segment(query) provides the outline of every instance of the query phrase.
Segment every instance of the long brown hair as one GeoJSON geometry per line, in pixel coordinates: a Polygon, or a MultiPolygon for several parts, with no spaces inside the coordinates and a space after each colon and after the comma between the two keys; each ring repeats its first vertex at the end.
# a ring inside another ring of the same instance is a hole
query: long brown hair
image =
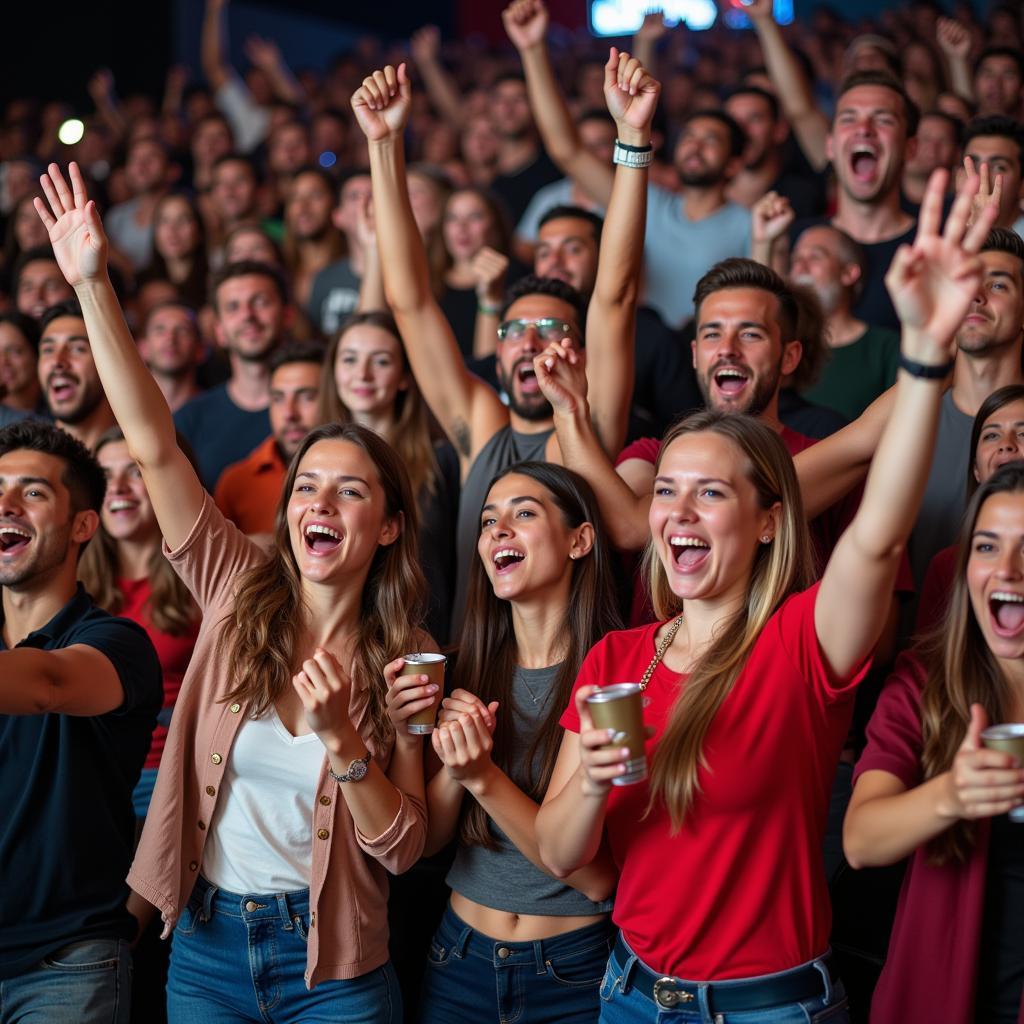
{"type": "Polygon", "coordinates": [[[352,423],[352,414],[340,398],[335,378],[335,366],[341,342],[350,329],[360,326],[371,326],[391,334],[397,342],[408,386],[397,393],[393,410],[393,427],[389,441],[406,464],[415,496],[434,493],[440,472],[434,448],[435,429],[427,406],[410,367],[403,340],[392,316],[386,311],[369,311],[353,314],[344,321],[328,348],[324,361],[319,395],[318,418],[321,423],[352,423]]]}
{"type": "Polygon", "coordinates": [[[360,627],[356,640],[352,668],[352,684],[366,692],[372,732],[378,743],[387,739],[393,732],[386,710],[383,671],[385,664],[406,651],[420,648],[422,637],[420,630],[427,587],[418,563],[416,504],[405,467],[396,452],[374,432],[357,424],[330,423],[311,430],[292,459],[277,510],[273,548],[268,561],[241,574],[232,610],[223,621],[219,645],[239,682],[223,700],[247,702],[251,714],[261,716],[290,685],[304,629],[301,577],[290,540],[286,513],[299,466],[308,449],[323,440],[345,441],[361,447],[374,464],[385,498],[385,515],[402,521],[399,535],[391,545],[377,547],[362,591],[360,627]]]}
{"type": "MultiPolygon", "coordinates": [[[[207,254],[207,241],[205,225],[196,203],[187,193],[180,191],[171,191],[162,196],[154,207],[153,223],[156,224],[163,206],[174,200],[183,202],[189,210],[197,233],[196,246],[189,255],[189,272],[182,283],[172,282],[181,298],[197,310],[206,304],[209,269],[207,254]]],[[[165,258],[157,249],[154,238],[151,261],[139,277],[141,283],[153,280],[171,280],[165,258]]]]}
{"type": "MultiPolygon", "coordinates": [[[[955,572],[945,617],[932,633],[922,641],[919,648],[926,670],[926,681],[921,700],[922,767],[925,780],[949,770],[969,727],[971,704],[981,704],[992,722],[1007,721],[1013,705],[1012,692],[1003,672],[985,640],[971,602],[966,575],[975,527],[983,504],[994,495],[1004,493],[1024,493],[1024,464],[1012,463],[1001,468],[977,488],[966,511],[959,539],[955,572]]],[[[976,841],[976,823],[962,819],[929,842],[929,860],[936,865],[967,862],[976,841]]]]}
{"type": "MultiPolygon", "coordinates": [[[[518,655],[510,602],[497,598],[480,558],[474,558],[470,571],[465,618],[453,684],[476,694],[484,701],[499,700],[501,707],[497,717],[492,758],[498,768],[509,770],[516,750],[528,747],[524,763],[529,767],[540,752],[542,769],[531,780],[526,794],[538,802],[542,799],[557,758],[563,731],[559,722],[586,652],[607,632],[621,627],[615,600],[610,553],[600,521],[596,498],[587,482],[572,471],[550,463],[522,462],[503,471],[488,485],[488,494],[496,482],[511,474],[529,476],[548,491],[569,530],[588,522],[594,526],[594,544],[587,556],[573,561],[571,587],[564,618],[565,655],[552,688],[546,720],[534,737],[516,735],[512,683],[518,655]]],[[[492,848],[496,845],[485,810],[475,801],[466,800],[459,837],[464,844],[492,848]]]]}
{"type": "MultiPolygon", "coordinates": [[[[732,688],[762,630],[787,596],[809,586],[813,579],[810,543],[793,461],[778,435],[754,417],[708,410],[689,417],[671,429],[661,445],[656,472],[672,442],[683,436],[699,433],[715,433],[729,440],[745,458],[747,475],[756,490],[760,507],[767,509],[780,502],[781,513],[773,542],[760,545],[754,555],[745,606],[728,621],[695,665],[672,708],[652,763],[649,808],[662,799],[669,810],[673,832],[678,832],[699,791],[698,768],[704,764],[703,743],[711,722],[732,688]]],[[[651,540],[645,552],[645,572],[650,583],[653,607],[660,620],[681,614],[684,602],[671,591],[665,570],[651,540]]]]}
{"type": "MultiPolygon", "coordinates": [[[[200,611],[187,588],[164,555],[158,534],[146,570],[152,592],[142,608],[153,626],[161,632],[175,636],[183,636],[200,617],[200,611]]],[[[78,565],[78,577],[97,605],[112,614],[119,614],[124,604],[124,596],[116,583],[118,567],[117,541],[106,531],[101,519],[100,527],[85,548],[78,565]]],[[[115,426],[102,434],[93,450],[96,456],[106,445],[126,440],[121,429],[115,426]]]]}

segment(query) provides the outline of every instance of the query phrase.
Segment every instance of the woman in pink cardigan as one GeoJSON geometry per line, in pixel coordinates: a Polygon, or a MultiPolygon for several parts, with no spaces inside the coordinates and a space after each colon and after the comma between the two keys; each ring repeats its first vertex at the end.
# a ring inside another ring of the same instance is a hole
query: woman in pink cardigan
{"type": "Polygon", "coordinates": [[[324,1020],[393,1024],[401,1019],[400,995],[387,953],[386,870],[401,872],[419,858],[426,832],[420,739],[393,725],[431,701],[419,677],[404,677],[389,691],[382,680],[385,663],[430,643],[418,629],[424,586],[416,561],[416,504],[403,463],[384,441],[359,426],[326,425],[311,433],[293,460],[279,505],[273,548],[268,556],[222,517],[177,444],[169,408],[136,351],[107,276],[107,241],[94,203],[88,201],[78,167],[70,164],[71,188],[54,164],[42,181],[47,203],[36,201],[60,266],[81,304],[97,369],[156,512],[168,557],[203,610],[203,623],[178,700],[145,829],[128,881],[134,894],[129,906],[143,924],[155,907],[174,934],[168,990],[169,1019],[175,1023],[262,1020],[271,1007],[277,1020],[324,1020]]]}

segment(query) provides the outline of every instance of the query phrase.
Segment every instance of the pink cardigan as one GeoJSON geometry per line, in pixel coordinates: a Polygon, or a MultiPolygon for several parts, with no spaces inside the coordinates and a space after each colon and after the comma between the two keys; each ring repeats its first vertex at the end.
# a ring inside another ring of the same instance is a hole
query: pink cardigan
{"type": "MultiPolygon", "coordinates": [[[[198,519],[182,546],[166,554],[204,611],[200,634],[176,704],[150,809],[128,881],[130,887],[159,909],[168,926],[173,927],[190,896],[200,869],[208,824],[212,820],[233,739],[245,714],[243,705],[222,701],[234,684],[230,667],[216,649],[222,622],[232,609],[236,580],[242,572],[265,561],[267,556],[225,519],[208,495],[198,519]]],[[[305,981],[309,989],[323,979],[353,979],[388,961],[386,869],[397,874],[407,869],[420,857],[425,839],[426,811],[424,804],[404,793],[396,818],[382,835],[372,839],[359,835],[337,784],[329,776],[326,756],[319,774],[312,826],[313,840],[310,893],[311,916],[305,981]]],[[[383,750],[372,741],[366,716],[365,692],[353,689],[350,714],[378,765],[386,772],[392,751],[390,743],[383,750]]]]}

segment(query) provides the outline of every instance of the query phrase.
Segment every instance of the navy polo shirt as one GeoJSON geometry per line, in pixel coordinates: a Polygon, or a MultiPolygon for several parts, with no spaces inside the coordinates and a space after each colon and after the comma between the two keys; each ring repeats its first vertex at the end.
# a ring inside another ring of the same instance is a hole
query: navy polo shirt
{"type": "MultiPolygon", "coordinates": [[[[0,715],[0,979],[17,976],[47,955],[72,942],[93,938],[134,938],[136,923],[124,907],[129,892],[125,880],[133,856],[135,822],[131,795],[140,773],[163,697],[161,671],[153,645],[141,626],[100,610],[79,583],[75,596],[46,624],[17,645],[51,651],[84,644],[103,652],[118,673],[124,692],[124,703],[113,712],[91,718],[58,714],[0,715]]],[[[0,672],[5,672],[4,643],[0,633],[0,672]]]]}

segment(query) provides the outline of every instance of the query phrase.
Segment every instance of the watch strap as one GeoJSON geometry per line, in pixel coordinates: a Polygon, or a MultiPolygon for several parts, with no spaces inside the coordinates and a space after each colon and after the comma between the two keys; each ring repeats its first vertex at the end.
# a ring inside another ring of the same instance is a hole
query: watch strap
{"type": "Polygon", "coordinates": [[[345,774],[340,775],[335,772],[329,766],[328,773],[332,779],[339,783],[357,782],[362,780],[367,775],[369,764],[372,758],[372,753],[368,751],[364,757],[354,759],[351,761],[345,774]]]}

